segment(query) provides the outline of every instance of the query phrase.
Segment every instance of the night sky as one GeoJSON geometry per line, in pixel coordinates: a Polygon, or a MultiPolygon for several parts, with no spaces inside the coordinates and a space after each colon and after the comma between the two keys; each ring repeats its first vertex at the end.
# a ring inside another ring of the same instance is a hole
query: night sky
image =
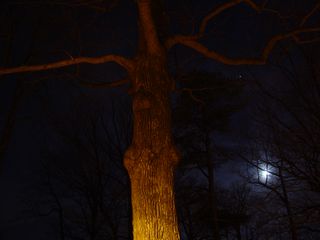
{"type": "MultiPolygon", "coordinates": [[[[68,198],[70,176],[87,168],[86,158],[95,158],[90,155],[97,147],[99,156],[106,159],[106,186],[111,202],[116,198],[127,199],[128,195],[117,193],[118,184],[128,186],[127,175],[121,164],[122,155],[129,144],[132,130],[131,96],[128,92],[129,84],[113,88],[89,88],[82,83],[104,83],[126,78],[126,73],[115,63],[96,65],[80,65],[34,73],[20,73],[0,76],[0,139],[7,133],[9,119],[9,143],[0,163],[0,240],[33,239],[62,239],[59,233],[56,213],[50,214],[51,202],[45,197],[51,191],[47,184],[50,175],[55,189],[64,199],[68,198]],[[121,179],[119,183],[114,183],[111,176],[121,179]]],[[[169,52],[168,66],[175,79],[188,77],[190,73],[199,72],[222,76],[227,80],[241,85],[241,93],[231,97],[222,96],[216,105],[221,108],[241,102],[228,116],[222,119],[226,126],[223,130],[213,129],[211,133],[214,149],[221,149],[221,155],[217,154],[216,183],[222,189],[231,189],[235,183],[246,182],[259,197],[269,191],[247,179],[247,172],[252,178],[255,166],[249,163],[251,147],[255,146],[263,153],[276,140],[269,136],[270,126],[261,123],[269,111],[277,115],[275,123],[284,122],[295,126],[291,113],[297,111],[301,121],[311,129],[312,146],[320,145],[320,125],[317,113],[320,109],[320,93],[317,89],[320,80],[319,65],[320,48],[319,41],[299,45],[290,40],[283,40],[274,48],[265,65],[257,66],[229,66],[203,57],[195,51],[178,45],[169,52]],[[289,103],[282,107],[277,97],[287,99],[289,103]],[[306,99],[308,105],[301,104],[306,99]],[[296,78],[298,83],[293,83],[296,78]]],[[[133,57],[137,50],[138,39],[136,6],[133,0],[75,1],[13,1],[0,2],[0,69],[26,65],[47,63],[79,56],[99,56],[111,53],[133,57]]],[[[255,1],[259,5],[268,2],[267,6],[280,12],[283,17],[279,19],[277,14],[270,12],[258,14],[243,3],[227,11],[208,24],[206,34],[200,41],[209,48],[231,57],[258,57],[270,36],[295,29],[299,22],[319,1],[315,0],[299,1],[295,0],[275,1],[255,1]]],[[[163,7],[158,12],[158,25],[163,39],[174,34],[191,34],[211,8],[227,1],[190,0],[164,1],[159,0],[163,7]]],[[[183,196],[184,188],[193,191],[192,186],[205,185],[205,178],[194,162],[188,160],[177,169],[177,196],[183,196]]],[[[312,239],[319,237],[320,227],[319,188],[310,188],[312,211],[317,214],[311,222],[301,226],[300,233],[312,239]]],[[[172,107],[176,107],[183,92],[178,90],[186,83],[177,81],[176,90],[172,95],[172,107]]],[[[308,27],[319,27],[319,7],[307,23],[308,27]]],[[[320,32],[303,34],[303,39],[319,39],[320,32]]],[[[320,170],[317,156],[320,152],[318,148],[313,148],[316,163],[312,169],[320,170]]],[[[77,228],[73,234],[81,239],[91,239],[77,228]]],[[[300,203],[302,193],[300,189],[298,194],[289,193],[290,197],[300,203]]],[[[124,227],[119,227],[118,240],[123,232],[124,240],[129,237],[124,227]]],[[[290,144],[291,137],[283,134],[283,144],[290,144]]],[[[295,186],[304,186],[304,181],[297,177],[295,186]]],[[[261,233],[253,238],[242,239],[264,239],[261,233]]],[[[295,151],[284,150],[290,157],[295,151]]],[[[302,137],[298,150],[305,143],[302,137]]],[[[126,225],[125,220],[120,220],[116,223],[126,225]]],[[[66,200],[62,200],[63,204],[73,206],[66,200]]],[[[196,129],[192,134],[201,135],[196,129]]],[[[229,239],[236,239],[232,232],[229,239]]],[[[265,229],[272,228],[271,222],[265,229]]],[[[178,143],[183,152],[183,144],[178,143]]],[[[208,91],[209,96],[216,93],[208,91]]],[[[189,239],[182,233],[183,239],[189,239]]],[[[312,183],[320,181],[319,177],[312,183]]],[[[271,239],[281,239],[277,236],[271,239]]]]}

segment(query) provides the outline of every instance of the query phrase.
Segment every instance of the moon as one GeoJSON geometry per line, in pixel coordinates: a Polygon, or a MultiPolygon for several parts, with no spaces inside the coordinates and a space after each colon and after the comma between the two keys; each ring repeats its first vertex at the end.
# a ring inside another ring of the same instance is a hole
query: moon
{"type": "Polygon", "coordinates": [[[260,173],[262,178],[265,179],[269,176],[270,173],[266,170],[262,170],[260,173]]]}
{"type": "Polygon", "coordinates": [[[258,179],[263,182],[267,182],[267,181],[271,180],[272,175],[271,168],[268,164],[260,164],[258,170],[258,179]]]}

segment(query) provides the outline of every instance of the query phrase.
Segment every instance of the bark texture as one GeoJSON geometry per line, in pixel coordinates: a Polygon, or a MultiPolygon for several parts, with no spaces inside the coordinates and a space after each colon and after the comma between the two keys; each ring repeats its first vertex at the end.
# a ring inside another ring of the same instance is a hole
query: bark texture
{"type": "Polygon", "coordinates": [[[174,190],[174,169],[179,159],[178,153],[173,143],[171,129],[170,93],[173,89],[173,82],[168,73],[166,54],[164,48],[160,43],[153,19],[150,0],[138,0],[139,24],[139,53],[136,58],[134,70],[130,74],[133,87],[133,102],[134,126],[132,143],[126,152],[124,158],[124,163],[129,175],[131,183],[131,192],[133,235],[134,240],[180,240],[175,205],[174,190]]]}
{"type": "Polygon", "coordinates": [[[140,56],[137,61],[136,69],[133,75],[134,89],[133,107],[134,117],[134,127],[132,144],[126,152],[124,159],[124,163],[129,175],[131,183],[131,194],[133,221],[133,236],[135,240],[144,240],[148,239],[161,240],[176,240],[180,239],[176,214],[174,194],[174,186],[173,176],[174,168],[178,161],[179,157],[178,153],[173,144],[171,132],[171,127],[169,94],[172,89],[172,82],[168,74],[164,59],[160,56],[140,56]]]}

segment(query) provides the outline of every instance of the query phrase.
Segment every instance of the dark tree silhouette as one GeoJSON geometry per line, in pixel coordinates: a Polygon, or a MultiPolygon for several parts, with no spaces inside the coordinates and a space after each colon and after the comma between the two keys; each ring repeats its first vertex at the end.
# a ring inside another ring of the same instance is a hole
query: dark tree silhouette
{"type": "Polygon", "coordinates": [[[250,182],[265,189],[267,199],[285,210],[279,210],[280,215],[274,214],[271,219],[282,219],[291,235],[291,239],[298,239],[304,235],[316,233],[320,230],[315,226],[320,222],[316,214],[310,213],[320,211],[317,203],[319,196],[319,119],[318,113],[319,107],[319,75],[317,62],[311,60],[313,54],[306,49],[302,51],[309,57],[302,61],[303,66],[299,68],[295,66],[295,62],[289,55],[290,64],[277,66],[284,75],[283,86],[276,89],[268,84],[257,82],[259,97],[255,113],[256,127],[255,134],[252,146],[242,157],[250,166],[249,176],[250,182]]]}
{"type": "Polygon", "coordinates": [[[75,104],[73,111],[63,116],[56,116],[48,115],[50,126],[53,130],[50,137],[61,143],[61,145],[51,148],[45,144],[43,151],[42,170],[39,187],[30,191],[25,200],[28,204],[25,212],[31,212],[31,217],[44,217],[51,220],[53,227],[58,234],[59,239],[131,239],[130,194],[128,177],[122,163],[123,154],[131,139],[132,121],[128,101],[121,101],[119,98],[117,103],[108,104],[110,109],[106,111],[107,107],[101,106],[88,97],[82,97],[75,104]],[[86,115],[82,115],[85,109],[86,115]]]}
{"type": "Polygon", "coordinates": [[[208,199],[207,204],[210,210],[210,219],[213,239],[220,239],[216,198],[215,181],[215,172],[219,163],[226,159],[226,150],[221,147],[214,144],[214,134],[217,132],[224,132],[228,131],[228,125],[231,115],[241,108],[245,102],[241,100],[241,94],[244,84],[243,79],[229,79],[219,74],[214,74],[206,72],[191,72],[182,78],[180,89],[181,93],[177,100],[173,115],[173,120],[175,128],[175,135],[177,144],[180,148],[182,153],[182,162],[180,166],[184,166],[188,169],[196,168],[203,174],[206,180],[208,191],[208,199]],[[224,159],[218,162],[218,158],[224,159]]]}

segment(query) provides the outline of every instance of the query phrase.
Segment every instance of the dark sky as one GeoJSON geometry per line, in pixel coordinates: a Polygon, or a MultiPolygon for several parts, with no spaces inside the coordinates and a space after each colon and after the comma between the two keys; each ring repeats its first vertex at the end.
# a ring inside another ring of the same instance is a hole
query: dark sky
{"type": "MultiPolygon", "coordinates": [[[[24,239],[45,239],[47,229],[37,230],[39,228],[46,228],[38,221],[36,225],[30,220],[21,222],[23,205],[21,199],[31,186],[36,183],[44,145],[50,143],[50,129],[47,125],[49,117],[55,114],[63,115],[69,112],[73,105],[73,99],[83,95],[92,96],[102,101],[116,101],[117,96],[123,97],[126,93],[123,89],[117,90],[86,89],[78,85],[70,75],[79,71],[81,79],[87,81],[111,81],[124,77],[125,73],[114,64],[105,64],[98,66],[83,66],[32,74],[18,74],[0,77],[0,133],[4,131],[4,124],[10,108],[18,81],[24,81],[22,94],[15,117],[16,122],[0,177],[0,239],[7,240],[24,239]]],[[[110,53],[123,54],[127,56],[133,56],[136,50],[137,37],[136,26],[137,18],[133,1],[122,0],[110,11],[102,12],[86,7],[77,7],[49,4],[39,1],[3,1],[0,5],[0,67],[8,67],[49,62],[74,56],[98,56],[110,53]]],[[[219,17],[207,27],[211,30],[202,41],[208,46],[230,56],[256,56],[265,44],[268,37],[289,26],[279,27],[282,22],[269,15],[259,16],[247,7],[242,5],[219,17]]],[[[175,54],[183,72],[196,69],[212,72],[221,72],[233,78],[241,77],[250,80],[254,74],[262,81],[267,81],[278,84],[283,77],[277,69],[269,65],[257,67],[244,66],[240,67],[227,66],[204,58],[185,48],[178,46],[172,52],[170,62],[174,63],[175,54]]],[[[198,20],[207,13],[211,7],[225,1],[185,1],[166,1],[167,13],[173,23],[168,33],[190,33],[192,24],[191,19],[198,20]]],[[[248,108],[234,116],[232,120],[233,133],[228,136],[220,136],[221,140],[233,145],[232,139],[241,138],[238,132],[247,132],[250,128],[250,117],[248,113],[251,102],[248,108]]],[[[285,15],[293,8],[299,17],[317,1],[271,1],[269,5],[281,8],[285,15]],[[284,5],[288,2],[292,6],[284,5]]],[[[223,172],[219,176],[221,182],[227,181],[230,177],[223,172]]],[[[297,50],[293,50],[294,61],[301,61],[297,50]]],[[[275,49],[272,60],[278,58],[279,48],[275,49]]],[[[252,94],[250,86],[246,91],[252,94]]],[[[98,6],[107,7],[107,3],[98,6]]],[[[72,6],[73,1],[68,1],[72,6]]]]}

